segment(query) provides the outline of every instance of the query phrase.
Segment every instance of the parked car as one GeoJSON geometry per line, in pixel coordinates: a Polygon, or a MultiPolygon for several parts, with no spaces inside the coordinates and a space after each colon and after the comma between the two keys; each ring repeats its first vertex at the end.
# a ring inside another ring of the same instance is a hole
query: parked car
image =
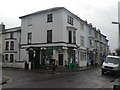
{"type": "Polygon", "coordinates": [[[101,71],[103,75],[105,72],[110,72],[114,73],[118,72],[116,73],[120,73],[120,57],[118,56],[112,56],[108,55],[102,65],[101,71]]]}

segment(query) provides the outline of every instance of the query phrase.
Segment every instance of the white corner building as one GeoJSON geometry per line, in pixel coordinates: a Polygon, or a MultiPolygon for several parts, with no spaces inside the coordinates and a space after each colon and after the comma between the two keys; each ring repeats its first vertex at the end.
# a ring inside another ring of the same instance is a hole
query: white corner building
{"type": "MultiPolygon", "coordinates": [[[[37,67],[40,65],[45,65],[46,60],[49,60],[54,59],[58,62],[55,64],[58,64],[60,66],[64,66],[65,64],[72,63],[76,63],[76,62],[80,64],[79,60],[80,60],[80,56],[83,60],[83,62],[86,66],[87,61],[86,58],[86,48],[85,40],[86,38],[84,30],[84,21],[63,7],[58,7],[49,9],[41,11],[40,11],[20,17],[21,21],[21,54],[20,59],[23,60],[27,60],[27,62],[32,62],[37,67]],[[32,54],[28,51],[33,51],[33,53],[32,54]],[[82,53],[81,57],[80,55],[82,53]],[[34,57],[34,61],[33,59],[34,57]],[[85,62],[86,60],[86,64],[85,62]]],[[[51,62],[50,60],[49,62],[51,62]]]]}

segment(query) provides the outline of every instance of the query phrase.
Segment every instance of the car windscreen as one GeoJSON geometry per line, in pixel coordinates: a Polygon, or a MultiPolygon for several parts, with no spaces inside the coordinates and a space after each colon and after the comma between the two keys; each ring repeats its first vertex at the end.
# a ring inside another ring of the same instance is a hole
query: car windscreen
{"type": "Polygon", "coordinates": [[[119,58],[107,57],[105,61],[107,63],[112,63],[116,64],[120,63],[120,59],[119,58]]]}

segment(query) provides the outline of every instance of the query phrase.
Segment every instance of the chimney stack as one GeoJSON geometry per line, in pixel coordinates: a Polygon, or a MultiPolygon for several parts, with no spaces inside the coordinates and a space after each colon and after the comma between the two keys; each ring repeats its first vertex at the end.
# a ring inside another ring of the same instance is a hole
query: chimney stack
{"type": "Polygon", "coordinates": [[[4,26],[3,22],[1,22],[0,27],[0,32],[4,32],[5,28],[5,24],[4,26]]]}
{"type": "Polygon", "coordinates": [[[88,25],[92,27],[92,23],[88,23],[90,24],[88,25]]]}

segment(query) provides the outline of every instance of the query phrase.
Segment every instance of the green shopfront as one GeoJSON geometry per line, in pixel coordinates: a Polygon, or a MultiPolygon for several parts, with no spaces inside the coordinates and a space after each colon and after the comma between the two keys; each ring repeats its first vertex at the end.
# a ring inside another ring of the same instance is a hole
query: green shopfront
{"type": "Polygon", "coordinates": [[[39,64],[44,65],[45,65],[46,60],[48,60],[50,62],[51,59],[55,59],[56,60],[56,64],[59,66],[65,66],[67,64],[68,65],[70,63],[75,63],[76,59],[75,61],[75,54],[76,56],[74,48],[71,48],[59,46],[50,46],[48,47],[42,47],[45,48],[41,50],[41,63],[39,64]]]}
{"type": "Polygon", "coordinates": [[[47,61],[48,63],[49,61],[49,64],[53,63],[50,61],[53,59],[55,60],[55,64],[59,66],[63,66],[68,65],[72,63],[75,63],[76,61],[76,50],[75,52],[74,48],[70,47],[56,46],[48,46],[44,47],[30,47],[27,49],[28,53],[29,60],[27,60],[33,64],[32,68],[40,68],[40,66],[45,66],[47,61]]]}

